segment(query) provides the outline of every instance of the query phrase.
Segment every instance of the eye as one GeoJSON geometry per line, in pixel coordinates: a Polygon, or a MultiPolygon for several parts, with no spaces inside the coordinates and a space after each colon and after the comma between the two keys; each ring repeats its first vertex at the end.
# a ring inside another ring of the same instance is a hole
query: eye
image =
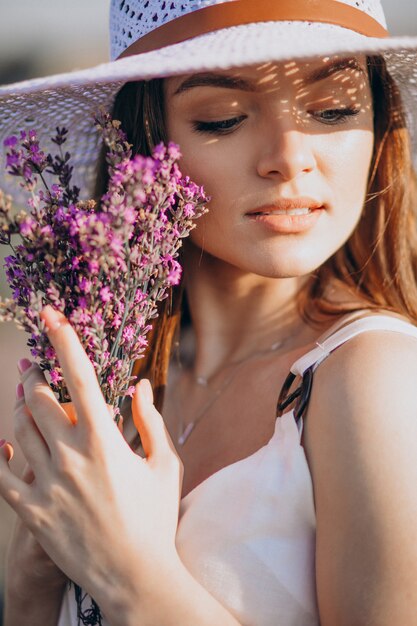
{"type": "Polygon", "coordinates": [[[349,117],[357,116],[360,112],[360,109],[359,109],[352,105],[352,106],[343,108],[333,109],[327,109],[320,111],[311,112],[310,114],[316,119],[317,119],[323,123],[330,125],[345,123],[349,117]]]}
{"type": "Polygon", "coordinates": [[[230,118],[229,119],[212,121],[197,121],[193,122],[193,129],[197,132],[213,134],[228,134],[232,132],[247,117],[243,115],[242,116],[230,118]]]}

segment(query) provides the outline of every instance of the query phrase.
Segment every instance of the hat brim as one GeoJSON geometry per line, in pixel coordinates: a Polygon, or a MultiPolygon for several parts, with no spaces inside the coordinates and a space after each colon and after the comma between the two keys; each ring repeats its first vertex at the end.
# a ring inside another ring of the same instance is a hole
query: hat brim
{"type": "MultiPolygon", "coordinates": [[[[205,71],[226,69],[269,62],[330,56],[338,54],[383,54],[389,71],[400,88],[407,115],[414,153],[417,157],[417,143],[415,118],[417,114],[417,37],[393,37],[382,39],[370,38],[347,29],[333,25],[313,22],[267,22],[238,26],[210,33],[165,48],[107,63],[88,69],[31,80],[0,87],[0,141],[22,130],[36,128],[46,149],[52,149],[49,139],[58,125],[67,127],[70,135],[65,148],[71,152],[75,173],[75,182],[81,187],[83,198],[91,195],[97,157],[99,137],[92,124],[92,116],[101,105],[110,110],[116,95],[123,84],[129,81],[173,76],[205,71]]],[[[15,179],[5,176],[3,161],[0,157],[0,187],[16,196],[17,187],[15,179]]]]}

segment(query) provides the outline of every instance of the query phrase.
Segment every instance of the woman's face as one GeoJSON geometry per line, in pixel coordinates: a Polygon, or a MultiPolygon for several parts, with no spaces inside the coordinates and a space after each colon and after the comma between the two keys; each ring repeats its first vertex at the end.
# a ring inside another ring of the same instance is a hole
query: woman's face
{"type": "Polygon", "coordinates": [[[183,155],[180,169],[205,188],[211,199],[208,213],[201,218],[191,236],[193,243],[215,258],[242,270],[270,277],[302,276],[316,269],[348,240],[360,217],[364,202],[373,147],[373,110],[365,57],[335,57],[305,62],[291,62],[250,66],[240,69],[170,78],[165,81],[167,130],[169,139],[179,144],[183,155]]]}

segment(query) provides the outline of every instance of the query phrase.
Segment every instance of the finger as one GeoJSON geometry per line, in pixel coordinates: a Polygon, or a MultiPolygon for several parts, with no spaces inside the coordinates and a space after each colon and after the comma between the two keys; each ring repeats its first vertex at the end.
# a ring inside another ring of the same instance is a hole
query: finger
{"type": "Polygon", "coordinates": [[[5,457],[8,463],[11,461],[14,455],[14,449],[11,443],[7,442],[5,439],[1,439],[0,442],[0,451],[5,457]]]}
{"type": "Polygon", "coordinates": [[[49,467],[50,459],[50,455],[48,447],[31,414],[26,405],[23,395],[23,387],[20,383],[17,388],[18,397],[16,401],[14,416],[14,425],[15,435],[23,454],[27,461],[33,469],[36,475],[39,476],[49,467]]]}
{"type": "Polygon", "coordinates": [[[28,491],[29,487],[12,473],[9,466],[9,462],[13,455],[13,446],[9,443],[2,440],[0,448],[0,495],[18,514],[22,502],[28,499],[29,493],[28,491]]]}
{"type": "Polygon", "coordinates": [[[65,316],[48,305],[42,311],[40,315],[46,326],[48,337],[56,352],[72,402],[74,403],[78,420],[77,427],[83,428],[84,423],[94,424],[105,419],[112,421],[106,406],[93,366],[84,349],[75,331],[65,316]]]}
{"type": "Polygon", "coordinates": [[[132,415],[134,424],[140,435],[142,446],[146,457],[159,457],[174,453],[176,456],[176,451],[162,417],[153,404],[153,394],[150,382],[146,379],[142,379],[136,386],[135,392],[132,399],[132,415]]]}
{"type": "Polygon", "coordinates": [[[31,484],[33,481],[35,477],[34,473],[32,469],[29,464],[26,464],[23,471],[21,476],[21,480],[27,484],[31,484]]]}
{"type": "Polygon", "coordinates": [[[52,453],[55,442],[58,436],[65,439],[72,428],[71,424],[64,411],[61,407],[38,365],[25,359],[19,362],[19,368],[21,372],[21,379],[23,387],[23,397],[18,399],[18,405],[19,411],[23,410],[21,404],[26,406],[36,425],[46,442],[52,453]]]}

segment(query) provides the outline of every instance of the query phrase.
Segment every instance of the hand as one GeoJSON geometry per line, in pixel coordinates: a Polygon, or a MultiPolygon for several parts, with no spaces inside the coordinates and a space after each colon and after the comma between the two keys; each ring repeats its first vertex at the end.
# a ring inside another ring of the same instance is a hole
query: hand
{"type": "MultiPolygon", "coordinates": [[[[67,577],[50,558],[21,519],[17,517],[14,525],[13,532],[8,547],[7,562],[6,566],[7,570],[7,596],[12,604],[16,604],[20,606],[24,603],[44,602],[43,597],[50,602],[52,594],[61,597],[67,582],[67,577]]],[[[19,441],[19,424],[25,425],[26,416],[19,417],[19,410],[27,411],[26,405],[19,403],[14,414],[14,421],[16,425],[16,437],[19,441]]],[[[25,483],[31,484],[35,477],[29,465],[26,465],[21,477],[25,483]]],[[[4,454],[9,463],[13,455],[13,447],[9,443],[0,448],[0,454],[4,454]]],[[[20,383],[17,388],[17,397],[23,397],[23,388],[20,383]]],[[[121,415],[117,426],[123,433],[123,419],[121,415]]]]}
{"type": "Polygon", "coordinates": [[[174,570],[179,560],[175,547],[175,542],[183,473],[183,467],[161,417],[154,407],[150,384],[145,379],[138,384],[132,402],[133,420],[140,435],[146,457],[142,458],[131,450],[109,414],[92,365],[68,321],[50,307],[45,307],[42,316],[49,330],[49,338],[57,353],[77,415],[77,424],[70,423],[37,365],[32,363],[22,374],[24,397],[20,399],[22,422],[19,428],[19,442],[35,477],[31,485],[13,475],[4,456],[0,454],[0,495],[10,504],[50,557],[67,576],[82,587],[102,605],[121,599],[121,594],[137,593],[141,586],[149,586],[149,580],[157,581],[161,571],[174,570]]]}

